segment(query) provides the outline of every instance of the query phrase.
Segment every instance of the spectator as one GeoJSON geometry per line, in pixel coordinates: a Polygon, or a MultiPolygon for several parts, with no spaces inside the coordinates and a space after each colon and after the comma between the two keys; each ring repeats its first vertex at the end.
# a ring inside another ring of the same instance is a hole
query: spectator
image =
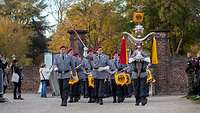
{"type": "MultiPolygon", "coordinates": [[[[8,64],[8,59],[7,61],[6,57],[1,54],[0,55],[0,68],[2,69],[3,83],[3,92],[4,94],[8,84],[7,78],[7,74],[6,76],[5,70],[8,64]]],[[[2,84],[1,83],[1,85],[2,85],[2,84]]]]}
{"type": "Polygon", "coordinates": [[[196,81],[197,91],[197,96],[200,97],[200,56],[197,56],[196,69],[197,73],[196,74],[197,83],[196,81]]]}
{"type": "Polygon", "coordinates": [[[47,68],[45,64],[43,63],[42,62],[41,67],[39,70],[41,83],[42,83],[41,94],[40,92],[41,97],[42,97],[46,98],[47,96],[47,87],[49,83],[49,80],[50,74],[52,70],[52,67],[51,69],[47,68]]]}
{"type": "Polygon", "coordinates": [[[19,67],[18,61],[14,58],[11,65],[11,70],[12,74],[15,73],[17,73],[19,77],[19,81],[17,82],[13,82],[14,86],[13,94],[13,98],[16,99],[23,100],[23,98],[21,96],[21,86],[23,77],[22,76],[22,68],[19,67]]]}

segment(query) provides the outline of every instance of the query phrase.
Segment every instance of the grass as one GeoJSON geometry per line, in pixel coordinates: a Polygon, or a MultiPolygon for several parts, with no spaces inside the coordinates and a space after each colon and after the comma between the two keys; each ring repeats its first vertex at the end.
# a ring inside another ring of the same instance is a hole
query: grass
{"type": "Polygon", "coordinates": [[[185,97],[195,103],[200,104],[200,96],[192,95],[194,96],[187,96],[185,97]]]}

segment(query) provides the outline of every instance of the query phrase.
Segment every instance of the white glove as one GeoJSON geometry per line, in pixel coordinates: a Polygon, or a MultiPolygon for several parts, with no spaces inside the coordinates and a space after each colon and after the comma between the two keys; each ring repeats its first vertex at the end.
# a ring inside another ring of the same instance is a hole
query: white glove
{"type": "Polygon", "coordinates": [[[109,70],[111,68],[109,66],[105,66],[104,69],[105,70],[109,70]]]}
{"type": "Polygon", "coordinates": [[[149,57],[147,57],[143,59],[145,60],[144,61],[151,63],[149,62],[151,62],[149,57]]]}
{"type": "Polygon", "coordinates": [[[86,51],[89,49],[86,47],[83,48],[85,52],[86,51]]]}
{"type": "Polygon", "coordinates": [[[58,71],[58,68],[56,67],[55,66],[54,71],[58,71]]]}
{"type": "Polygon", "coordinates": [[[82,48],[84,49],[84,51],[83,56],[86,57],[89,55],[87,54],[88,48],[87,47],[82,48]]]}
{"type": "Polygon", "coordinates": [[[135,59],[133,58],[129,58],[128,61],[129,59],[128,63],[131,63],[135,61],[135,59]]]}
{"type": "Polygon", "coordinates": [[[100,67],[96,70],[99,71],[104,71],[104,67],[100,67]]]}
{"type": "Polygon", "coordinates": [[[105,71],[110,69],[110,67],[108,66],[104,66],[106,67],[100,67],[96,70],[99,71],[105,71]]]}

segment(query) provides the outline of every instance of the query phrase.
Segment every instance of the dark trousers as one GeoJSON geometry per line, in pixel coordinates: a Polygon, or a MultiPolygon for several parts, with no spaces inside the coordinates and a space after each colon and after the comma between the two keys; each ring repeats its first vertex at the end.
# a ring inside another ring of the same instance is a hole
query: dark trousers
{"type": "Polygon", "coordinates": [[[85,97],[84,98],[88,97],[88,85],[86,80],[81,80],[80,87],[81,94],[85,97]]]}
{"type": "Polygon", "coordinates": [[[146,78],[147,77],[143,78],[134,79],[134,90],[136,101],[141,99],[142,98],[146,98],[149,94],[148,90],[149,92],[148,87],[149,89],[147,82],[146,83],[146,78]]]}
{"type": "Polygon", "coordinates": [[[14,83],[14,87],[13,94],[14,98],[21,98],[21,82],[17,83],[13,82],[14,83]]]}
{"type": "MultiPolygon", "coordinates": [[[[89,98],[95,98],[95,88],[89,87],[87,87],[88,95],[89,98]]],[[[86,80],[87,84],[87,86],[89,86],[88,81],[89,80],[86,80]]]]}
{"type": "Polygon", "coordinates": [[[70,98],[79,98],[80,96],[80,81],[72,85],[70,85],[70,98]]]}
{"type": "Polygon", "coordinates": [[[198,75],[197,78],[197,88],[198,94],[200,97],[200,75],[198,75]]]}
{"type": "Polygon", "coordinates": [[[3,92],[5,95],[7,87],[5,84],[3,87],[3,92]]]}
{"type": "Polygon", "coordinates": [[[126,90],[126,85],[122,86],[118,85],[117,88],[117,96],[120,98],[125,98],[126,90]]]}
{"type": "Polygon", "coordinates": [[[69,78],[64,78],[66,79],[59,79],[58,82],[59,80],[59,84],[61,99],[63,100],[67,100],[68,98],[69,90],[69,86],[68,81],[69,83],[69,78]]]}
{"type": "Polygon", "coordinates": [[[104,88],[105,88],[104,83],[104,79],[95,79],[95,97],[98,98],[103,98],[104,96],[104,91],[105,93],[104,88]]]}
{"type": "Polygon", "coordinates": [[[111,80],[112,93],[113,99],[116,100],[117,92],[117,86],[114,79],[111,80]]]}

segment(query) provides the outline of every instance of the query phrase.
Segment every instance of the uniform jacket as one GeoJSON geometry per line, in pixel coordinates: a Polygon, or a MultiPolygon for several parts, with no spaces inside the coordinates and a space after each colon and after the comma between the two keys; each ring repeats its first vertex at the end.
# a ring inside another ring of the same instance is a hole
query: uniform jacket
{"type": "Polygon", "coordinates": [[[57,73],[58,71],[58,79],[61,79],[70,78],[70,71],[72,71],[72,73],[74,76],[76,72],[75,68],[75,64],[72,56],[65,54],[61,55],[63,54],[60,54],[56,55],[54,59],[54,63],[53,63],[58,70],[57,73]]]}

